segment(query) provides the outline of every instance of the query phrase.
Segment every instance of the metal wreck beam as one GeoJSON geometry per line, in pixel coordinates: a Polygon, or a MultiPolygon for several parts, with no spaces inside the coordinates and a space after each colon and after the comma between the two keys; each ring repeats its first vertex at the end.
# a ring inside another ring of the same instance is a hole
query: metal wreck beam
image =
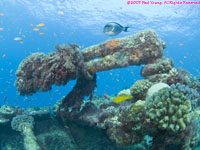
{"type": "Polygon", "coordinates": [[[43,53],[35,53],[28,57],[23,60],[20,64],[16,73],[17,78],[16,81],[17,89],[20,93],[20,95],[31,95],[39,90],[46,91],[50,90],[53,84],[60,85],[65,85],[69,80],[73,80],[82,77],[92,80],[95,73],[116,68],[120,68],[125,67],[132,65],[136,65],[147,64],[155,62],[158,58],[162,58],[163,54],[163,49],[165,48],[165,44],[158,36],[153,30],[145,30],[133,35],[122,38],[111,40],[92,46],[80,51],[79,46],[74,44],[57,46],[56,48],[56,52],[52,52],[47,55],[43,53]]]}
{"type": "Polygon", "coordinates": [[[88,70],[93,73],[109,70],[116,68],[120,68],[132,65],[137,65],[146,64],[154,62],[157,58],[161,58],[163,55],[163,49],[165,48],[165,44],[158,36],[153,30],[145,30],[133,35],[126,37],[107,41],[87,48],[82,51],[83,55],[85,59],[85,65],[88,70]]]}

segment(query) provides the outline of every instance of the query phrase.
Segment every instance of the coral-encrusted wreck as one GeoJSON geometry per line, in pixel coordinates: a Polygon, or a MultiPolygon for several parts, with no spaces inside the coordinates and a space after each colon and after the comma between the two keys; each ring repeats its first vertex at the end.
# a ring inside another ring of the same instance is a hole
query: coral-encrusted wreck
{"type": "Polygon", "coordinates": [[[43,53],[35,53],[23,60],[16,73],[17,78],[16,82],[17,88],[21,95],[31,95],[39,90],[45,91],[50,90],[53,84],[60,85],[65,85],[70,80],[77,79],[77,83],[70,93],[61,99],[55,106],[56,118],[62,120],[63,125],[73,128],[73,123],[83,125],[89,128],[96,127],[106,132],[110,140],[119,145],[121,150],[125,146],[129,146],[139,144],[141,149],[164,150],[191,150],[198,144],[198,126],[200,95],[199,97],[200,85],[199,81],[191,78],[189,73],[182,69],[175,69],[172,60],[163,56],[163,49],[166,47],[164,43],[153,30],[146,30],[131,36],[108,41],[85,49],[80,51],[78,46],[74,44],[58,46],[56,47],[57,51],[47,55],[43,53]],[[100,98],[98,99],[94,97],[92,101],[83,101],[84,96],[90,96],[96,85],[96,73],[102,71],[125,67],[132,65],[141,65],[142,63],[144,66],[141,71],[141,75],[144,79],[136,82],[129,90],[133,98],[116,104],[112,101],[113,97],[109,97],[110,101],[105,101],[100,98]]]}

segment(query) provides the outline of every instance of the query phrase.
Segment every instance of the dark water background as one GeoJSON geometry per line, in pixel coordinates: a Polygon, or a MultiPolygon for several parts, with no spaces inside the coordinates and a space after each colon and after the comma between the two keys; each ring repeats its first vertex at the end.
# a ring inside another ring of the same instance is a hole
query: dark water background
{"type": "MultiPolygon", "coordinates": [[[[165,50],[164,55],[173,59],[175,63],[175,67],[180,67],[185,69],[194,75],[199,75],[200,53],[200,5],[127,5],[125,0],[73,0],[0,0],[0,13],[5,14],[0,17],[0,28],[4,28],[0,33],[0,105],[6,104],[13,105],[18,105],[23,107],[30,106],[40,106],[53,105],[59,99],[70,91],[75,82],[73,81],[64,86],[59,87],[53,86],[51,91],[43,93],[39,92],[31,97],[23,96],[19,96],[14,84],[15,78],[15,73],[21,61],[32,53],[37,52],[42,52],[47,53],[55,51],[55,44],[72,43],[76,43],[84,47],[84,48],[106,40],[134,34],[144,29],[151,28],[157,32],[162,39],[166,42],[167,46],[165,50]],[[132,26],[128,33],[122,33],[118,36],[112,37],[105,35],[102,31],[105,24],[110,21],[114,21],[126,26],[132,26]],[[40,31],[34,31],[35,25],[42,23],[46,25],[42,27],[38,27],[40,31]],[[13,39],[20,36],[24,40],[23,44],[13,39]],[[40,33],[45,33],[45,35],[40,35],[40,33]]],[[[107,92],[108,95],[115,94],[124,88],[130,87],[136,80],[141,79],[139,73],[141,67],[132,66],[123,69],[119,69],[98,73],[98,86],[94,92],[100,96],[107,92]]]]}

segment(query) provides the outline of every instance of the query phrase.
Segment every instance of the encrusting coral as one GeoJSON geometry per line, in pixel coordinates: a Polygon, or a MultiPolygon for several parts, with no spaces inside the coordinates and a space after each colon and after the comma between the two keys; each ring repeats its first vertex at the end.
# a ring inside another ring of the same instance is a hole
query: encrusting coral
{"type": "Polygon", "coordinates": [[[154,62],[148,64],[143,67],[141,71],[141,76],[145,77],[157,74],[168,73],[174,66],[174,64],[172,60],[168,58],[163,58],[165,57],[158,59],[154,62]]]}
{"type": "MultiPolygon", "coordinates": [[[[142,114],[143,116],[143,111],[145,108],[145,101],[141,100],[138,100],[131,108],[129,111],[129,115],[128,116],[130,120],[136,122],[136,123],[140,122],[142,117],[143,117],[142,114]]],[[[143,126],[140,124],[138,124],[138,128],[140,128],[143,126]]]]}
{"type": "MultiPolygon", "coordinates": [[[[178,150],[187,150],[193,148],[197,144],[198,140],[198,121],[199,112],[198,108],[199,104],[199,95],[196,90],[192,89],[187,86],[180,84],[173,85],[169,86],[163,83],[157,83],[151,87],[161,86],[160,88],[156,88],[147,96],[145,100],[137,100],[136,102],[130,101],[126,101],[123,103],[119,103],[119,105],[106,104],[100,104],[99,109],[94,109],[95,111],[83,115],[84,120],[93,124],[98,124],[98,127],[106,129],[110,139],[119,145],[124,146],[136,144],[141,143],[144,139],[147,134],[153,138],[153,142],[151,148],[152,150],[163,149],[167,149],[169,147],[174,145],[178,150]],[[179,139],[176,139],[178,135],[179,139]]],[[[92,103],[93,101],[89,102],[92,103]]]]}
{"type": "Polygon", "coordinates": [[[6,105],[2,105],[4,106],[1,106],[0,111],[0,124],[4,124],[9,122],[15,114],[15,109],[12,107],[6,105]]]}
{"type": "Polygon", "coordinates": [[[24,94],[31,95],[40,89],[44,91],[50,90],[52,84],[60,85],[64,85],[70,80],[76,79],[78,77],[84,74],[85,78],[90,78],[90,76],[84,69],[83,62],[84,62],[82,54],[77,45],[74,44],[68,45],[63,44],[61,47],[57,46],[57,51],[49,54],[50,55],[46,55],[43,53],[35,53],[23,60],[19,66],[18,71],[17,69],[16,76],[18,77],[15,83],[16,83],[18,91],[20,91],[20,95],[26,95],[24,94]]]}
{"type": "Polygon", "coordinates": [[[152,83],[147,80],[139,80],[135,82],[130,89],[131,95],[134,97],[132,98],[138,99],[136,100],[142,99],[144,100],[146,96],[146,94],[148,90],[151,86],[153,83],[152,83]]]}
{"type": "MultiPolygon", "coordinates": [[[[53,84],[60,85],[64,85],[70,80],[77,79],[77,83],[69,94],[63,97],[57,108],[56,115],[62,119],[64,125],[71,120],[78,122],[84,122],[91,126],[95,126],[106,131],[110,139],[118,145],[127,146],[142,143],[147,135],[152,137],[153,141],[150,148],[153,150],[165,150],[174,147],[178,150],[191,150],[197,144],[198,134],[198,125],[199,113],[198,106],[200,105],[199,94],[199,83],[192,84],[189,73],[182,69],[174,69],[174,64],[171,59],[163,57],[163,50],[166,44],[151,30],[145,30],[135,35],[108,41],[92,46],[81,51],[77,45],[65,45],[57,48],[57,52],[51,53],[47,55],[40,53],[34,54],[25,59],[21,64],[16,74],[17,78],[16,82],[17,88],[21,95],[31,95],[39,90],[46,91],[50,89],[53,84]],[[102,103],[95,103],[93,98],[92,93],[96,86],[96,72],[97,72],[134,65],[140,65],[145,64],[141,71],[141,75],[144,79],[135,82],[130,89],[131,96],[125,95],[129,98],[134,99],[125,101],[121,99],[119,103],[112,102],[114,98],[110,98],[108,103],[102,97],[102,103]],[[90,96],[90,101],[83,102],[84,96],[90,96]]],[[[14,127],[16,121],[21,119],[13,119],[13,129],[19,129],[14,127]]],[[[32,131],[30,126],[30,133],[32,131]]]]}
{"type": "Polygon", "coordinates": [[[24,144],[25,150],[40,150],[40,148],[38,144],[35,136],[33,132],[34,122],[34,118],[31,116],[23,114],[24,115],[18,115],[12,119],[11,125],[12,129],[20,132],[24,138],[24,144]]]}
{"type": "Polygon", "coordinates": [[[190,80],[192,81],[187,85],[191,88],[194,89],[198,92],[200,93],[200,80],[197,78],[193,76],[191,76],[190,80]]]}
{"type": "Polygon", "coordinates": [[[190,73],[185,70],[180,68],[176,69],[172,68],[169,72],[167,79],[166,78],[166,83],[170,85],[173,84],[179,83],[187,85],[188,83],[189,85],[190,79],[190,73]]]}
{"type": "Polygon", "coordinates": [[[15,84],[17,85],[17,89],[20,93],[20,95],[31,95],[36,92],[40,89],[44,91],[50,90],[53,84],[60,85],[65,85],[70,80],[76,79],[80,77],[84,77],[87,79],[93,79],[93,75],[97,72],[118,68],[126,67],[130,65],[136,65],[147,64],[157,59],[162,57],[163,53],[163,49],[165,48],[164,43],[153,30],[145,30],[134,35],[127,37],[114,40],[119,42],[109,41],[89,47],[81,51],[79,50],[79,46],[74,44],[57,46],[57,51],[50,53],[47,55],[43,53],[35,53],[23,60],[20,65],[16,73],[17,78],[15,84]]]}

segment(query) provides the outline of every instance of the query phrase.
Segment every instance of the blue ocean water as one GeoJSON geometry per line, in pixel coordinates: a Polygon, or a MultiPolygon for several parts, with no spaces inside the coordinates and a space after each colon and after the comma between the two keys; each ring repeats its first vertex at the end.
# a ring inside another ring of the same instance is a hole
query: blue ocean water
{"type": "MultiPolygon", "coordinates": [[[[16,78],[15,73],[21,61],[32,53],[39,52],[49,53],[55,51],[55,44],[72,43],[76,43],[84,48],[107,40],[134,34],[142,30],[151,28],[156,31],[161,38],[166,42],[167,47],[164,51],[164,55],[173,59],[175,63],[175,67],[180,67],[185,69],[194,75],[199,75],[200,49],[200,5],[127,5],[127,0],[111,0],[107,1],[97,0],[83,0],[81,1],[75,0],[1,0],[0,5],[0,35],[0,105],[5,104],[24,107],[33,106],[43,106],[55,104],[57,100],[68,93],[74,85],[75,81],[71,81],[65,86],[58,87],[53,85],[52,90],[44,93],[40,92],[31,96],[20,96],[14,84],[16,78]],[[129,32],[120,34],[116,36],[112,37],[106,35],[102,32],[105,24],[112,21],[117,22],[125,26],[131,26],[129,32]],[[13,39],[20,36],[23,40],[23,44],[13,39]],[[42,27],[36,27],[37,24],[45,24],[42,27]],[[40,30],[35,32],[34,28],[38,28],[40,30]]],[[[97,87],[94,94],[101,95],[107,94],[110,95],[115,94],[121,90],[130,87],[136,80],[141,79],[140,72],[141,66],[130,66],[130,67],[98,73],[97,87]]]]}

